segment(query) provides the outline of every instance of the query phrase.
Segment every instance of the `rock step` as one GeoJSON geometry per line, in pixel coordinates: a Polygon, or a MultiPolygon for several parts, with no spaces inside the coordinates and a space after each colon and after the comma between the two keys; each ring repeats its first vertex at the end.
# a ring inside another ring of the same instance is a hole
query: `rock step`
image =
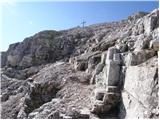
{"type": "Polygon", "coordinates": [[[104,89],[99,89],[95,90],[95,96],[96,100],[104,101],[103,100],[105,93],[106,95],[106,90],[104,89]]]}
{"type": "Polygon", "coordinates": [[[117,93],[120,93],[120,91],[118,87],[116,86],[107,86],[106,90],[107,94],[109,92],[117,93]]]}
{"type": "Polygon", "coordinates": [[[108,97],[113,96],[120,96],[120,91],[117,86],[108,86],[107,89],[97,89],[95,92],[95,96],[96,100],[98,100],[103,101],[103,100],[105,96],[110,96],[108,97]]]}

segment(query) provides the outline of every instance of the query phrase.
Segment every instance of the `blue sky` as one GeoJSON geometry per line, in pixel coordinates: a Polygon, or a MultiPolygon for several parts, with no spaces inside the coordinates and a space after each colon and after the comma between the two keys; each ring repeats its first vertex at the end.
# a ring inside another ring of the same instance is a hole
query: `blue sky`
{"type": "Polygon", "coordinates": [[[130,2],[124,1],[126,2],[115,2],[111,1],[113,2],[30,2],[4,3],[2,6],[1,25],[2,23],[2,44],[0,50],[0,51],[9,49],[8,48],[9,44],[21,41],[26,37],[33,35],[38,32],[44,30],[61,30],[70,28],[75,27],[79,25],[80,26],[83,19],[87,22],[86,25],[89,25],[97,23],[115,21],[123,19],[132,14],[139,11],[144,11],[148,12],[154,10],[152,9],[158,8],[158,2],[150,2],[152,1],[144,2],[136,2],[134,1],[130,2]]]}

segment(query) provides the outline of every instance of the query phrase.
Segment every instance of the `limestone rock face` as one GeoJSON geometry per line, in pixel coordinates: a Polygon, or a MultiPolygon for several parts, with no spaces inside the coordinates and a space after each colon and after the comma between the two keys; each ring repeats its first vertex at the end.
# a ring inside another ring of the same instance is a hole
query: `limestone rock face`
{"type": "Polygon", "coordinates": [[[83,28],[77,27],[71,29],[58,31],[50,30],[46,30],[24,39],[22,42],[11,44],[7,51],[1,52],[1,96],[0,94],[2,108],[1,113],[2,111],[1,117],[5,119],[7,118],[12,119],[65,119],[95,119],[103,118],[107,119],[130,118],[159,118],[158,93],[159,88],[158,83],[159,78],[158,71],[159,71],[158,64],[159,40],[159,10],[157,8],[150,13],[138,12],[121,21],[98,24],[87,26],[83,28]]]}
{"type": "MultiPolygon", "coordinates": [[[[153,63],[152,65],[148,65],[146,64],[138,66],[131,66],[127,68],[126,73],[124,88],[124,89],[122,92],[122,96],[124,107],[125,105],[126,118],[158,118],[158,77],[158,67],[157,65],[153,63]]],[[[151,59],[150,62],[154,60],[152,59],[151,59]]],[[[153,61],[156,62],[158,61],[153,61]]]]}
{"type": "Polygon", "coordinates": [[[156,10],[155,10],[146,16],[145,15],[144,22],[144,28],[146,33],[149,33],[157,27],[158,27],[159,24],[158,20],[159,22],[159,15],[158,17],[159,11],[157,8],[156,10]]]}
{"type": "Polygon", "coordinates": [[[25,39],[22,43],[11,44],[7,52],[6,65],[14,67],[25,68],[50,62],[53,62],[59,59],[61,59],[70,54],[73,49],[74,48],[72,43],[70,42],[72,41],[64,40],[60,37],[56,37],[61,34],[55,31],[44,31],[40,32],[31,37],[25,39]],[[56,43],[58,44],[53,44],[56,43]]]}
{"type": "Polygon", "coordinates": [[[144,62],[150,58],[154,56],[155,56],[155,51],[151,50],[140,50],[142,51],[138,51],[130,52],[127,56],[125,62],[126,60],[126,65],[129,66],[129,65],[134,66],[140,64],[144,62]]]}
{"type": "Polygon", "coordinates": [[[137,50],[141,50],[146,49],[150,47],[148,46],[151,39],[150,36],[147,36],[147,37],[142,34],[138,36],[137,41],[136,41],[134,46],[135,48],[135,50],[139,51],[137,50]]]}

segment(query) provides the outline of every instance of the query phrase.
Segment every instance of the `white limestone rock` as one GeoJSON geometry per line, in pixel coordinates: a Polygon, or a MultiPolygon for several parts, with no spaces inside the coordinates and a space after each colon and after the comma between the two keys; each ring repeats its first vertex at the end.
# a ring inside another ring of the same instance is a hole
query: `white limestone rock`
{"type": "Polygon", "coordinates": [[[145,36],[144,34],[140,34],[142,35],[139,35],[134,45],[135,51],[138,51],[149,48],[149,43],[152,38],[149,36],[145,36]]]}
{"type": "Polygon", "coordinates": [[[113,61],[114,60],[109,60],[108,63],[107,74],[106,85],[110,86],[114,86],[118,85],[119,79],[119,75],[120,69],[119,62],[113,61]]]}
{"type": "Polygon", "coordinates": [[[106,62],[107,65],[108,60],[112,60],[115,53],[117,53],[117,49],[114,47],[112,47],[108,49],[107,57],[106,62]]]}
{"type": "Polygon", "coordinates": [[[146,16],[145,15],[144,22],[144,28],[146,33],[148,34],[152,31],[157,27],[158,27],[159,22],[158,24],[159,19],[158,14],[159,16],[159,10],[157,9],[151,12],[151,13],[146,16]]]}
{"type": "Polygon", "coordinates": [[[146,61],[150,58],[154,56],[155,56],[155,51],[153,50],[143,50],[139,51],[129,52],[127,56],[125,58],[125,62],[126,66],[133,66],[138,65],[146,61]]]}
{"type": "Polygon", "coordinates": [[[144,64],[140,66],[131,66],[127,68],[125,80],[124,89],[122,93],[123,105],[126,108],[121,111],[122,112],[126,112],[125,118],[137,118],[135,119],[142,118],[156,118],[158,117],[157,114],[153,113],[153,109],[156,109],[158,105],[158,69],[156,65],[151,67],[150,66],[149,64],[144,64]]]}
{"type": "Polygon", "coordinates": [[[58,31],[46,30],[27,38],[22,42],[10,45],[9,49],[5,52],[1,52],[1,58],[2,76],[1,87],[2,95],[0,95],[2,104],[1,117],[4,119],[8,118],[13,119],[21,118],[48,119],[58,118],[62,119],[66,118],[70,119],[89,118],[158,118],[159,114],[158,97],[158,81],[157,68],[158,64],[157,59],[158,44],[159,38],[159,22],[158,8],[152,12],[147,14],[139,13],[121,21],[98,24],[87,26],[83,28],[77,27],[71,29],[58,31]],[[105,90],[94,93],[95,88],[105,90]],[[89,84],[92,77],[95,84],[89,84]],[[94,113],[87,112],[92,109],[94,113]],[[20,100],[24,97],[24,101],[20,100]],[[84,107],[88,110],[83,110],[84,107]]]}

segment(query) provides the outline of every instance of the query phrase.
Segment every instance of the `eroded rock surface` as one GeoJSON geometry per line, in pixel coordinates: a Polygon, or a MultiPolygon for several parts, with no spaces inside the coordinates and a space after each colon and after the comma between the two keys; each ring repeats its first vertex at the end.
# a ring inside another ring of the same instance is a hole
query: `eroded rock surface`
{"type": "Polygon", "coordinates": [[[158,83],[159,79],[158,74],[158,64],[159,38],[158,34],[159,24],[159,10],[156,9],[149,13],[139,12],[130,16],[123,20],[115,22],[92,25],[83,28],[79,27],[61,31],[48,30],[40,32],[32,36],[27,38],[22,42],[11,44],[6,52],[1,52],[1,97],[2,113],[1,117],[13,119],[13,118],[50,119],[80,119],[109,118],[159,118],[159,106],[158,102],[159,98],[158,93],[159,88],[158,83]]]}
{"type": "Polygon", "coordinates": [[[156,57],[150,59],[141,65],[135,66],[131,66],[127,68],[126,73],[124,88],[122,92],[123,105],[125,106],[126,118],[158,118],[159,112],[158,114],[159,109],[158,102],[158,88],[159,90],[158,83],[158,62],[156,57]],[[149,64],[145,63],[148,62],[149,62],[149,64]]]}

